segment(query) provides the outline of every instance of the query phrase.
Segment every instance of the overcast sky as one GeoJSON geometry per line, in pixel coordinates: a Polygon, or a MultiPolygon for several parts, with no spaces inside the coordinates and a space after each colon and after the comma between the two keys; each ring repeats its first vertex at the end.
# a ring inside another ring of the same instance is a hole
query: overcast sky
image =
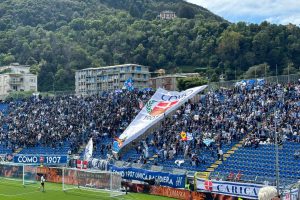
{"type": "Polygon", "coordinates": [[[298,25],[300,24],[300,0],[186,0],[189,2],[200,5],[204,7],[227,20],[233,22],[243,21],[255,23],[259,23],[265,20],[273,23],[280,24],[285,24],[292,23],[298,25]]]}

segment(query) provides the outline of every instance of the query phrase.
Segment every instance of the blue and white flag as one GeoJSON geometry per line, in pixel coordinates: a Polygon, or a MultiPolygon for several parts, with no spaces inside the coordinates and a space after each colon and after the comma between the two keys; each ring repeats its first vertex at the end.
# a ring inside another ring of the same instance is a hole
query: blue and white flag
{"type": "Polygon", "coordinates": [[[190,141],[194,139],[193,134],[188,132],[187,135],[187,140],[190,141]]]}
{"type": "Polygon", "coordinates": [[[203,142],[206,146],[208,146],[215,141],[212,139],[204,139],[203,142]]]}
{"type": "Polygon", "coordinates": [[[134,89],[133,82],[132,78],[127,79],[124,83],[124,88],[128,90],[129,91],[133,91],[134,89]]]}
{"type": "Polygon", "coordinates": [[[93,154],[93,142],[91,137],[85,149],[84,155],[84,159],[85,161],[89,161],[93,154]]]}
{"type": "Polygon", "coordinates": [[[265,84],[265,79],[257,79],[257,84],[260,86],[264,86],[265,84]]]}

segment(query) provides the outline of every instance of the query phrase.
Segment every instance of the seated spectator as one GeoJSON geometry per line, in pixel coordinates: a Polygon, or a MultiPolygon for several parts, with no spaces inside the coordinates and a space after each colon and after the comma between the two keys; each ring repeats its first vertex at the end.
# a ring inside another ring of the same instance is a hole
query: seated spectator
{"type": "Polygon", "coordinates": [[[234,173],[233,172],[229,172],[231,173],[229,174],[227,179],[229,180],[229,181],[234,179],[234,173]]]}
{"type": "Polygon", "coordinates": [[[241,172],[240,170],[236,176],[235,180],[237,181],[241,181],[240,180],[242,176],[241,172]]]}
{"type": "Polygon", "coordinates": [[[296,150],[294,154],[294,158],[297,159],[299,159],[300,157],[300,150],[296,150]]]}

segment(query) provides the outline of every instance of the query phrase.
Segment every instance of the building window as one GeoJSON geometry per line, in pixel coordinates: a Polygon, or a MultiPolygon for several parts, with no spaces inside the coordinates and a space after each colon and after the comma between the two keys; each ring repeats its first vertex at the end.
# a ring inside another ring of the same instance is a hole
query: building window
{"type": "Polygon", "coordinates": [[[136,71],[141,71],[141,69],[142,67],[140,66],[136,66],[136,71]]]}

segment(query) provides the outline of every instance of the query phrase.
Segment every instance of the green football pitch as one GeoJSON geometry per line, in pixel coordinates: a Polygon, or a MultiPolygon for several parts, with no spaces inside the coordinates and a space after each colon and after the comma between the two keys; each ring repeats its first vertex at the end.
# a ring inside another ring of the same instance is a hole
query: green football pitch
{"type": "Polygon", "coordinates": [[[0,179],[0,200],[93,200],[97,199],[104,200],[110,199],[121,200],[170,200],[170,198],[163,197],[151,195],[142,194],[138,193],[129,193],[114,197],[111,197],[110,193],[103,191],[91,191],[76,189],[68,190],[64,192],[61,184],[45,183],[45,192],[40,191],[39,187],[40,185],[39,183],[27,185],[24,187],[20,181],[8,180],[4,179],[0,179]]]}

